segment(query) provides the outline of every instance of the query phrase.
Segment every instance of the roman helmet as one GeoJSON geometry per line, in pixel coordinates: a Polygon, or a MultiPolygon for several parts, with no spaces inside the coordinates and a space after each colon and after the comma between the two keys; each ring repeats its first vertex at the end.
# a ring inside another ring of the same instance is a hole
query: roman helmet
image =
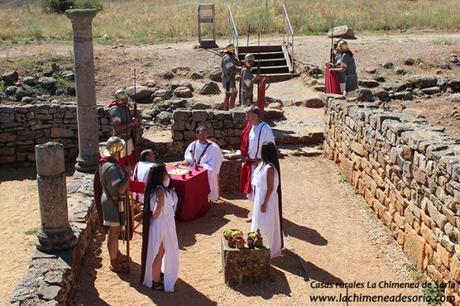
{"type": "Polygon", "coordinates": [[[122,99],[128,100],[128,96],[127,92],[123,89],[119,89],[115,92],[115,96],[114,94],[116,100],[119,101],[124,100],[122,99]]]}
{"type": "Polygon", "coordinates": [[[255,61],[255,57],[252,53],[247,53],[249,54],[246,54],[244,59],[246,60],[244,61],[250,61],[254,62],[255,61]]]}
{"type": "Polygon", "coordinates": [[[343,40],[342,40],[338,42],[338,48],[340,51],[344,51],[348,50],[348,45],[347,41],[343,40]]]}
{"type": "Polygon", "coordinates": [[[99,144],[99,150],[101,155],[105,157],[115,157],[118,152],[120,154],[120,158],[123,158],[126,152],[125,153],[125,148],[126,144],[124,140],[116,136],[112,136],[105,142],[99,144]]]}

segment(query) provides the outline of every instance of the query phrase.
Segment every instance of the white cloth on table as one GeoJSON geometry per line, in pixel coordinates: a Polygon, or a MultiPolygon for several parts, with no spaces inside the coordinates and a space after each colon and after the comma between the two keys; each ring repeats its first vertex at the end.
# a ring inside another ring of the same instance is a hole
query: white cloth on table
{"type": "MultiPolygon", "coordinates": [[[[158,253],[160,245],[163,244],[165,252],[162,262],[162,271],[164,274],[164,286],[166,292],[173,292],[176,281],[177,281],[179,268],[179,251],[174,214],[174,207],[177,203],[174,203],[174,197],[172,193],[163,189],[165,194],[163,210],[158,218],[150,220],[149,236],[145,272],[143,283],[147,287],[151,288],[153,284],[152,271],[152,265],[158,253]]],[[[154,212],[157,204],[156,198],[156,194],[152,193],[150,200],[151,211],[154,212]]]]}
{"type": "Polygon", "coordinates": [[[191,143],[187,148],[184,155],[185,160],[189,163],[192,167],[198,164],[202,165],[205,170],[206,168],[208,175],[208,180],[210,189],[209,200],[212,202],[216,202],[219,196],[219,183],[218,178],[220,170],[223,160],[222,152],[219,146],[215,142],[208,141],[208,144],[201,144],[198,140],[191,143]]]}
{"type": "Polygon", "coordinates": [[[267,204],[267,208],[265,212],[261,212],[261,207],[264,201],[267,191],[267,177],[268,169],[270,165],[268,164],[261,163],[255,171],[254,177],[252,182],[252,186],[254,191],[253,214],[252,218],[251,231],[255,232],[258,229],[266,235],[270,248],[271,258],[281,256],[282,236],[280,224],[279,203],[278,193],[277,191],[279,184],[279,176],[277,171],[274,167],[274,179],[273,190],[270,196],[267,204]]]}
{"type": "MultiPolygon", "coordinates": [[[[136,165],[134,170],[133,173],[133,178],[135,181],[144,182],[144,184],[147,184],[148,176],[151,167],[155,165],[155,163],[148,161],[139,161],[136,165]]],[[[140,203],[144,204],[144,193],[134,193],[134,195],[140,203]]]]}

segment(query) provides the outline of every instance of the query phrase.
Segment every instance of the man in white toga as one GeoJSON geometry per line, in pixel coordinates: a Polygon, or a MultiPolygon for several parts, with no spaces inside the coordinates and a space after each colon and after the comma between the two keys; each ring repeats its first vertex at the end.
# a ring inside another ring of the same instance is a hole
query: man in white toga
{"type": "Polygon", "coordinates": [[[255,169],[259,163],[261,159],[261,148],[264,142],[271,142],[275,143],[275,138],[272,130],[270,126],[265,122],[261,120],[261,110],[257,107],[252,107],[247,113],[248,122],[252,124],[252,127],[250,131],[249,138],[248,154],[247,159],[251,162],[252,166],[252,177],[255,169]]]}
{"type": "Polygon", "coordinates": [[[215,203],[219,197],[219,184],[218,177],[223,159],[222,152],[217,144],[207,139],[208,135],[207,127],[201,126],[196,129],[197,137],[198,139],[190,144],[185,151],[184,157],[187,165],[193,167],[197,166],[202,167],[207,170],[210,190],[209,198],[210,202],[215,203]]]}

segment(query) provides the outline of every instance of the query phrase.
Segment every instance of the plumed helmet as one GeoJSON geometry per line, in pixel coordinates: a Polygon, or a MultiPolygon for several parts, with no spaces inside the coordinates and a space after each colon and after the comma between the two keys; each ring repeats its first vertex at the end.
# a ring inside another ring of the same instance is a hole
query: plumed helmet
{"type": "Polygon", "coordinates": [[[115,97],[117,100],[124,99],[128,99],[128,95],[126,91],[123,89],[118,89],[115,93],[115,97]]]}
{"type": "Polygon", "coordinates": [[[247,53],[249,54],[246,54],[244,58],[246,62],[247,61],[255,61],[255,56],[251,53],[247,53]]]}
{"type": "Polygon", "coordinates": [[[118,153],[124,152],[125,146],[126,144],[124,140],[116,136],[112,136],[105,142],[100,144],[99,146],[100,154],[106,157],[112,157],[116,155],[118,153]]]}

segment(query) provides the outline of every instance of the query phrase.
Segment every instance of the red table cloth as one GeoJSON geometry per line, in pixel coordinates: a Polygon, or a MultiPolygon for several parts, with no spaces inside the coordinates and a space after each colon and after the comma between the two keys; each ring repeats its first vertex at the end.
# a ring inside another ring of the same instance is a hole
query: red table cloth
{"type": "MultiPolygon", "coordinates": [[[[181,166],[180,168],[191,170],[191,175],[187,173],[184,177],[179,175],[170,175],[171,179],[171,186],[175,188],[179,199],[176,212],[176,219],[180,221],[190,221],[205,215],[210,207],[208,197],[210,190],[208,179],[207,170],[203,169],[196,170],[194,167],[185,167],[181,166]]],[[[168,172],[176,168],[175,166],[166,166],[168,172]]]]}
{"type": "Polygon", "coordinates": [[[339,94],[341,94],[340,85],[339,79],[338,78],[335,72],[330,70],[330,68],[327,64],[325,67],[325,81],[326,93],[339,94]]]}

